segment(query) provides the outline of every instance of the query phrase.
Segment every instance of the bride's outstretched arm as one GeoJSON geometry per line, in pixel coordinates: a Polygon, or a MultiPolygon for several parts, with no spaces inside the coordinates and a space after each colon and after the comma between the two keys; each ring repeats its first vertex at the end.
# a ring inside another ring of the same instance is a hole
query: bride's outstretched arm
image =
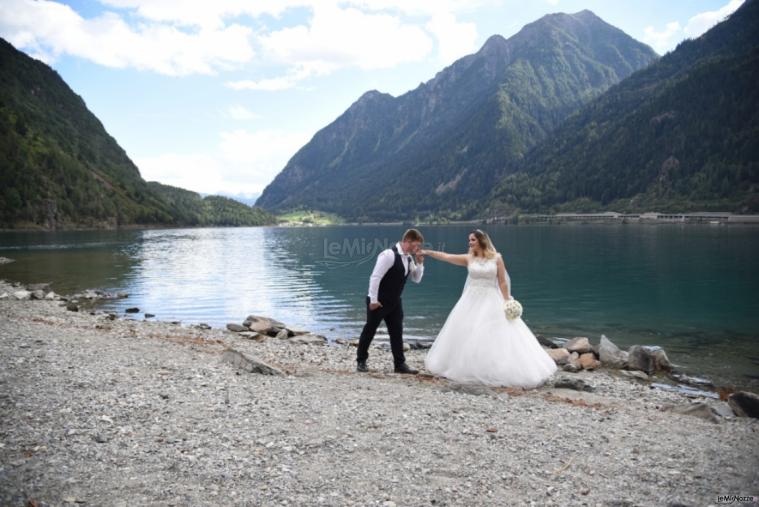
{"type": "Polygon", "coordinates": [[[510,289],[509,285],[506,280],[506,271],[504,262],[501,255],[498,253],[497,260],[497,275],[499,287],[505,300],[509,300],[510,296],[510,289]]]}
{"type": "Polygon", "coordinates": [[[422,255],[429,256],[438,260],[444,261],[453,264],[461,266],[468,266],[468,255],[464,254],[449,254],[444,252],[425,249],[421,251],[422,255]]]}

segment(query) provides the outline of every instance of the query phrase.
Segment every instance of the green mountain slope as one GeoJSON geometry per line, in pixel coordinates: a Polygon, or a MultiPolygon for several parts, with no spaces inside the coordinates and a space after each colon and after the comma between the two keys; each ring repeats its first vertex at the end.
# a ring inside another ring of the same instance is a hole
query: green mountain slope
{"type": "Polygon", "coordinates": [[[256,225],[274,222],[273,216],[258,209],[244,214],[233,201],[213,199],[199,219],[194,208],[188,209],[166,198],[165,193],[157,191],[142,179],[137,168],[118,144],[105,130],[102,124],[87,108],[83,100],[71,90],[55,71],[43,63],[29,57],[0,38],[0,227],[40,227],[49,229],[71,227],[114,227],[126,225],[220,225],[242,220],[241,225],[256,225]]]}
{"type": "Polygon", "coordinates": [[[493,193],[486,215],[503,215],[516,211],[585,211],[603,209],[625,211],[662,210],[720,210],[744,212],[759,210],[759,51],[759,1],[748,0],[737,12],[698,39],[687,41],[646,69],[634,74],[583,108],[529,155],[520,171],[504,178],[493,193]]]}
{"type": "Polygon", "coordinates": [[[631,73],[656,59],[654,51],[609,25],[587,10],[573,15],[563,14],[548,15],[529,25],[507,40],[497,35],[490,38],[478,53],[462,58],[414,90],[396,98],[374,91],[365,94],[334,122],[317,133],[291,160],[264,192],[256,204],[274,210],[309,208],[336,213],[349,218],[380,220],[432,215],[463,216],[474,212],[474,202],[486,195],[503,175],[514,171],[525,154],[573,111],[631,73]]]}

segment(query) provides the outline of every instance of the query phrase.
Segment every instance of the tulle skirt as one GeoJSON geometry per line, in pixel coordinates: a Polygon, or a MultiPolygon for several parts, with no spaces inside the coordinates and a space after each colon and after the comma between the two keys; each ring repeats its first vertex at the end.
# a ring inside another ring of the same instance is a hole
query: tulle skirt
{"type": "Polygon", "coordinates": [[[554,361],[545,351],[522,319],[507,320],[503,310],[503,298],[496,287],[466,287],[441,329],[425,359],[425,368],[432,373],[462,383],[474,383],[496,386],[532,388],[543,384],[557,369],[554,361]]]}

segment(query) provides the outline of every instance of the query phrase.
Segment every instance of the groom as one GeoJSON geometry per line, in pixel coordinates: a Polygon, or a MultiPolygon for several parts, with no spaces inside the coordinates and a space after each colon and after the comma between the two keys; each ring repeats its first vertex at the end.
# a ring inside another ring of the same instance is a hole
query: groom
{"type": "Polygon", "coordinates": [[[357,372],[368,372],[367,362],[369,346],[381,321],[385,321],[389,335],[396,373],[415,374],[419,372],[411,368],[405,362],[402,333],[403,325],[403,313],[401,296],[407,277],[416,283],[422,281],[424,257],[418,253],[424,240],[422,235],[417,229],[408,229],[399,242],[390,249],[383,250],[379,255],[370,278],[368,295],[366,299],[367,309],[367,320],[360,337],[357,352],[357,372]]]}

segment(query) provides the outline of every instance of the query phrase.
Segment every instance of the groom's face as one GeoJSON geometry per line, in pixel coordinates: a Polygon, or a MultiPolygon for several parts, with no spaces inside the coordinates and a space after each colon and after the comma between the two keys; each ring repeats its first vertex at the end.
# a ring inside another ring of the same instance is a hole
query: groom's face
{"type": "Polygon", "coordinates": [[[420,248],[422,243],[421,241],[412,241],[406,240],[402,242],[404,250],[407,254],[416,254],[420,248]]]}

